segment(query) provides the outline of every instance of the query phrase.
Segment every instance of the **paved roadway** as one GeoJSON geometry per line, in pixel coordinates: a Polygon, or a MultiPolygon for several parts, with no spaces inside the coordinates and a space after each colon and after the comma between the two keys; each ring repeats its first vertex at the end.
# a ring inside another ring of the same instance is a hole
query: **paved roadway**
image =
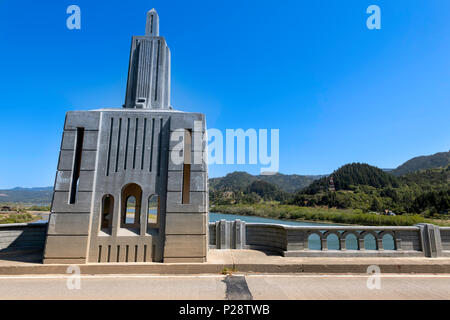
{"type": "MultiPolygon", "coordinates": [[[[60,275],[46,275],[44,276],[0,276],[0,299],[172,299],[315,299],[450,299],[450,275],[385,275],[380,278],[380,289],[368,289],[367,285],[368,275],[235,275],[231,276],[213,275],[173,276],[141,275],[120,275],[82,276],[80,282],[81,288],[69,290],[67,286],[68,277],[60,275]]],[[[71,285],[76,285],[76,281],[71,281],[71,285]]]]}

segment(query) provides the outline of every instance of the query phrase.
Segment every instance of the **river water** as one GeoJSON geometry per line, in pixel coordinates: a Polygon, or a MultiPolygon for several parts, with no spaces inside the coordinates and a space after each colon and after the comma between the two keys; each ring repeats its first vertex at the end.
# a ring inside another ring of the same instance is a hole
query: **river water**
{"type": "Polygon", "coordinates": [[[253,216],[247,216],[227,214],[218,213],[210,212],[209,215],[209,222],[213,222],[222,220],[222,219],[226,220],[231,221],[238,219],[246,222],[253,223],[261,223],[278,224],[294,226],[319,226],[324,225],[322,226],[338,225],[336,224],[327,224],[311,222],[295,221],[266,218],[253,216]]]}

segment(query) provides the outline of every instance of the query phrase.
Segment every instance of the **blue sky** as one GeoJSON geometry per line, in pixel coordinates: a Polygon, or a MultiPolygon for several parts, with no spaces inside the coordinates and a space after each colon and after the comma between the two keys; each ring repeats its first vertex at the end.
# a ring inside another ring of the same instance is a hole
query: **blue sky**
{"type": "MultiPolygon", "coordinates": [[[[20,1],[2,0],[0,4],[0,108],[0,188],[46,186],[53,185],[65,113],[70,110],[86,110],[107,107],[120,107],[124,101],[131,36],[145,34],[145,13],[154,6],[160,15],[160,32],[167,40],[172,52],[172,105],[179,110],[206,113],[208,127],[224,130],[228,128],[280,129],[280,173],[317,174],[329,173],[347,162],[365,162],[383,168],[395,167],[414,156],[450,150],[450,0],[408,1],[352,0],[266,1],[130,1],[113,3],[108,1],[20,1]],[[76,3],[81,9],[81,30],[67,30],[66,25],[66,7],[76,3]],[[381,30],[369,30],[366,26],[366,8],[373,3],[381,8],[381,30]]],[[[245,165],[210,165],[210,177],[221,176],[236,169],[258,174],[260,167],[245,165]]]]}

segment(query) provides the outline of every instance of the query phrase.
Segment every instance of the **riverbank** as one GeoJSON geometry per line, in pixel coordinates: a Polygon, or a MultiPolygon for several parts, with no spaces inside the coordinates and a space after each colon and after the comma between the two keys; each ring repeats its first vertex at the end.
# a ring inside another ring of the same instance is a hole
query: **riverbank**
{"type": "Polygon", "coordinates": [[[431,222],[426,219],[418,215],[412,215],[390,216],[364,213],[360,210],[327,208],[302,207],[291,205],[284,205],[261,203],[257,204],[218,205],[210,207],[210,211],[219,213],[249,216],[256,216],[277,219],[297,221],[306,221],[326,223],[333,223],[355,225],[380,226],[411,226],[418,223],[431,222]]]}

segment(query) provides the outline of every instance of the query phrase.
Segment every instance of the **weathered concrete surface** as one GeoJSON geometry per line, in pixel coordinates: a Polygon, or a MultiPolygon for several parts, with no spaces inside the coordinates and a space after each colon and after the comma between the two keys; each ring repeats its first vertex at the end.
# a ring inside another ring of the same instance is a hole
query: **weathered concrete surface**
{"type": "Polygon", "coordinates": [[[263,276],[246,276],[247,285],[254,299],[287,300],[285,299],[326,300],[334,299],[343,300],[393,300],[418,299],[422,300],[429,299],[450,299],[450,276],[400,275],[389,275],[380,277],[380,289],[368,289],[367,284],[368,276],[344,275],[346,276],[331,275],[327,276],[323,275],[317,276],[285,276],[265,275],[263,276]]]}
{"type": "MultiPolygon", "coordinates": [[[[105,263],[83,264],[79,265],[82,274],[208,274],[219,274],[226,268],[236,270],[243,273],[266,273],[303,274],[312,273],[335,274],[367,274],[367,267],[374,265],[379,266],[382,273],[450,274],[450,258],[431,259],[427,258],[315,258],[285,257],[271,255],[255,250],[212,250],[208,254],[208,261],[204,263],[187,263],[105,263]]],[[[45,265],[34,262],[20,262],[20,256],[13,261],[9,260],[0,260],[0,275],[66,274],[68,265],[62,264],[45,265]]]]}
{"type": "Polygon", "coordinates": [[[0,277],[0,300],[13,299],[108,299],[168,299],[172,300],[183,299],[201,299],[216,300],[225,298],[226,286],[222,276],[173,276],[169,277],[153,276],[128,276],[124,277],[116,275],[112,276],[90,276],[82,277],[80,289],[68,290],[66,276],[25,277],[5,278],[0,277]]]}
{"type": "Polygon", "coordinates": [[[122,275],[82,276],[80,280],[80,289],[67,289],[68,277],[59,275],[37,276],[24,276],[8,277],[0,276],[0,299],[168,299],[172,300],[183,299],[256,299],[306,299],[321,300],[336,299],[340,300],[357,299],[450,299],[450,275],[385,275],[380,278],[380,289],[368,289],[367,284],[368,276],[354,275],[266,275],[240,275],[234,276],[212,275],[171,276],[131,275],[122,275]]]}

